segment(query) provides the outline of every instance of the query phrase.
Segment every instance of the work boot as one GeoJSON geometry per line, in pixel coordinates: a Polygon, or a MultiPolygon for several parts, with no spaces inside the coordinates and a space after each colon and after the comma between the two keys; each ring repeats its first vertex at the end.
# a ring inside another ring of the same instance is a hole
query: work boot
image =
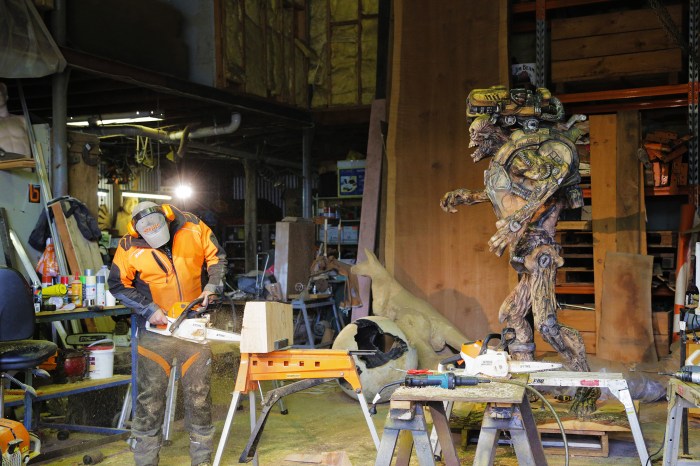
{"type": "Polygon", "coordinates": [[[211,453],[213,449],[214,431],[214,426],[194,426],[191,426],[190,433],[190,455],[192,462],[190,463],[194,466],[209,466],[211,462],[211,453]]]}

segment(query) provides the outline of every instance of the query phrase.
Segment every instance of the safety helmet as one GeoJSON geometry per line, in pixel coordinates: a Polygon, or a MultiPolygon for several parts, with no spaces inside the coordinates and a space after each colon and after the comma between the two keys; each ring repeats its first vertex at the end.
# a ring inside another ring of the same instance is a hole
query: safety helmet
{"type": "Polygon", "coordinates": [[[128,229],[130,234],[135,237],[142,237],[148,244],[151,248],[159,248],[168,242],[170,238],[170,234],[168,225],[168,221],[173,219],[174,215],[169,205],[164,205],[160,206],[150,201],[143,201],[136,205],[132,212],[132,218],[128,229]]]}

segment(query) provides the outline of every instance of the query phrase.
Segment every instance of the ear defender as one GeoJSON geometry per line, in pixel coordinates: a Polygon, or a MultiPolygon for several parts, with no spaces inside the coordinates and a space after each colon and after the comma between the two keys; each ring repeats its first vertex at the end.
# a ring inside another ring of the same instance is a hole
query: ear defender
{"type": "Polygon", "coordinates": [[[162,213],[165,217],[167,221],[173,221],[175,218],[175,214],[170,204],[163,204],[159,206],[150,207],[141,211],[137,213],[127,225],[127,230],[128,234],[135,238],[139,238],[140,236],[135,226],[138,221],[144,217],[152,213],[162,213]]]}
{"type": "Polygon", "coordinates": [[[135,238],[139,238],[139,234],[137,230],[135,229],[133,220],[127,224],[127,231],[129,235],[135,238]]]}
{"type": "Polygon", "coordinates": [[[162,204],[161,206],[162,212],[167,220],[172,222],[175,218],[175,214],[173,210],[172,209],[171,205],[167,204],[162,204]]]}

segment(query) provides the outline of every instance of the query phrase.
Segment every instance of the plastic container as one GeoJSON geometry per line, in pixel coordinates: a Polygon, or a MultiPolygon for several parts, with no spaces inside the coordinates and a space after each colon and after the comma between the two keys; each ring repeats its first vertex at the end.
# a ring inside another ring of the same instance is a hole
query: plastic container
{"type": "Polygon", "coordinates": [[[73,279],[71,286],[70,293],[72,297],[74,305],[75,303],[76,307],[82,307],[82,298],[83,294],[82,289],[82,285],[79,274],[76,274],[73,279]]]}
{"type": "Polygon", "coordinates": [[[85,275],[85,298],[84,307],[92,306],[96,304],[97,290],[97,277],[94,275],[85,275]]]}
{"type": "Polygon", "coordinates": [[[113,377],[114,353],[115,348],[114,341],[110,339],[104,339],[93,342],[85,348],[89,351],[89,368],[88,377],[91,379],[103,379],[113,377]]]}
{"type": "Polygon", "coordinates": [[[97,279],[96,286],[96,304],[99,306],[106,306],[106,301],[107,283],[109,272],[109,268],[105,265],[103,265],[96,275],[97,279]]]}

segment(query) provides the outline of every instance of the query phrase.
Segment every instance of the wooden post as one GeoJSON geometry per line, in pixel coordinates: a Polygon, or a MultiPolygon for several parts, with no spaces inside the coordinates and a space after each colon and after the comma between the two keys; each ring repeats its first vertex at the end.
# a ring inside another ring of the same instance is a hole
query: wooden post
{"type": "Polygon", "coordinates": [[[256,259],[257,249],[257,201],[256,182],[257,172],[254,161],[248,160],[244,160],[245,178],[245,195],[244,216],[245,238],[245,272],[257,269],[256,259]]]}

